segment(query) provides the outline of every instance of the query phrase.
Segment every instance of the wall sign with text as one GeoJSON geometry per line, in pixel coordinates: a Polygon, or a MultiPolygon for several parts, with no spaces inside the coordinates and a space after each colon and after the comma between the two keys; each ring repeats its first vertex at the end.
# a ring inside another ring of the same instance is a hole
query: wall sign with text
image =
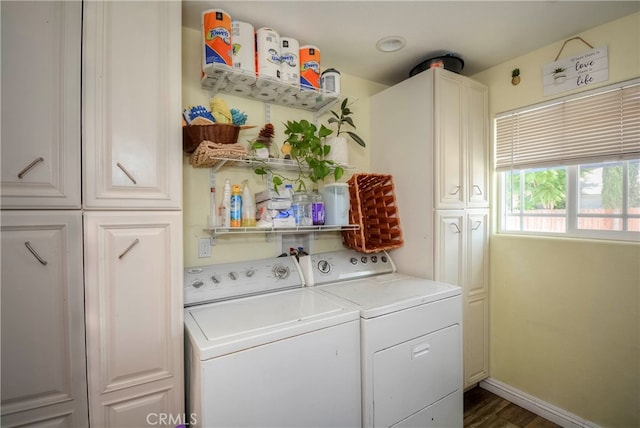
{"type": "Polygon", "coordinates": [[[582,87],[586,87],[595,83],[606,81],[608,80],[608,55],[607,46],[598,47],[572,57],[561,59],[552,63],[543,66],[543,92],[544,96],[550,95],[582,87]]]}

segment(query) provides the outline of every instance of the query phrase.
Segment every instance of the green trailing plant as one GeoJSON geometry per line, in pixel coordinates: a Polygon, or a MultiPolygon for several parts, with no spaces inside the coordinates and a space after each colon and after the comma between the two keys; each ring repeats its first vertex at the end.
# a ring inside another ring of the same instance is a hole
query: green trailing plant
{"type": "Polygon", "coordinates": [[[342,126],[346,124],[350,126],[354,129],[357,129],[351,116],[353,113],[348,106],[348,98],[345,98],[341,104],[339,112],[333,111],[332,109],[331,113],[333,116],[328,119],[328,124],[337,124],[336,136],[340,136],[342,134],[346,134],[350,136],[356,143],[363,147],[366,147],[364,140],[353,131],[345,130],[342,129],[342,126]]]}
{"type": "Polygon", "coordinates": [[[278,187],[286,182],[290,182],[295,185],[296,191],[306,191],[305,179],[315,183],[323,180],[333,172],[333,178],[337,181],[344,175],[344,169],[330,160],[325,159],[331,148],[324,143],[324,138],[332,134],[332,130],[321,124],[319,129],[312,123],[306,120],[288,121],[285,125],[285,131],[286,138],[283,144],[290,145],[289,155],[294,163],[297,174],[295,178],[288,177],[275,171],[268,162],[260,161],[258,166],[254,168],[254,172],[259,175],[264,176],[271,173],[274,190],[278,192],[278,187]]]}

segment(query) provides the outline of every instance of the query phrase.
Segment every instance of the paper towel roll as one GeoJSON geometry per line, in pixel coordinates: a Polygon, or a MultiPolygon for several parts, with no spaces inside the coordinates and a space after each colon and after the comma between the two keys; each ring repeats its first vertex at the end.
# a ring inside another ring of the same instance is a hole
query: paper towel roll
{"type": "Polygon", "coordinates": [[[296,39],[289,37],[281,37],[280,40],[281,76],[281,80],[286,83],[290,83],[299,87],[300,83],[300,67],[299,56],[300,50],[298,41],[296,39]]]}
{"type": "Polygon", "coordinates": [[[233,68],[244,70],[250,73],[255,73],[255,44],[254,27],[249,23],[236,20],[233,20],[231,24],[232,44],[232,56],[233,68]]]}
{"type": "Polygon", "coordinates": [[[260,77],[268,77],[280,79],[280,53],[279,36],[278,32],[271,28],[265,27],[261,27],[256,32],[257,69],[257,72],[260,77]]]}
{"type": "Polygon", "coordinates": [[[212,9],[203,12],[201,24],[202,34],[202,70],[205,71],[207,67],[214,63],[226,65],[232,67],[231,24],[231,18],[226,12],[220,9],[212,9]]]}

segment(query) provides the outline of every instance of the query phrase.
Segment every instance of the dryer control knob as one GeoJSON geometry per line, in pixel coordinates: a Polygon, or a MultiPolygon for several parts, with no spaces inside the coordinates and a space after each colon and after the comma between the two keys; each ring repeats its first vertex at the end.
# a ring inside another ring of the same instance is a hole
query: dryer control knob
{"type": "Polygon", "coordinates": [[[350,262],[352,265],[356,265],[358,262],[357,258],[353,257],[350,258],[350,262]]]}
{"type": "Polygon", "coordinates": [[[251,277],[255,274],[255,270],[254,269],[251,269],[247,270],[245,274],[247,277],[251,277]]]}
{"type": "Polygon", "coordinates": [[[325,260],[320,260],[318,263],[318,270],[322,273],[326,274],[330,272],[331,268],[331,266],[329,262],[325,260]]]}
{"type": "Polygon", "coordinates": [[[282,265],[277,265],[273,268],[273,272],[276,278],[281,279],[285,279],[289,276],[290,272],[288,268],[282,265]]]}
{"type": "Polygon", "coordinates": [[[232,280],[237,280],[238,278],[238,273],[236,272],[231,272],[230,271],[229,276],[232,280]]]}

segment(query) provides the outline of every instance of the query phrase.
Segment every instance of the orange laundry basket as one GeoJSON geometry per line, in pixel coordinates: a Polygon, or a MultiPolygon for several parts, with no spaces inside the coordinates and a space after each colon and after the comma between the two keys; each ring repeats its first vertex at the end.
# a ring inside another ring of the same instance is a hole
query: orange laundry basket
{"type": "Polygon", "coordinates": [[[397,248],[403,246],[403,240],[394,189],[393,179],[391,175],[367,173],[354,174],[348,182],[350,194],[350,201],[349,224],[356,224],[360,226],[358,230],[342,231],[344,245],[361,252],[368,253],[397,248]]]}

